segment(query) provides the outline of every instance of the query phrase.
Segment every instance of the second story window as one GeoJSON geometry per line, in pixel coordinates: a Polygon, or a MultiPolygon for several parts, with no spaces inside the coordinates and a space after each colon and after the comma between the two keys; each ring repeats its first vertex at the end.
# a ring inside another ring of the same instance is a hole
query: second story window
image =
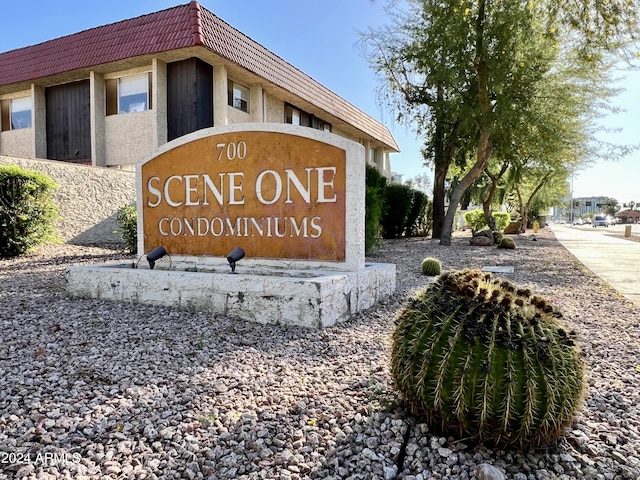
{"type": "Polygon", "coordinates": [[[106,80],[107,111],[107,115],[132,113],[145,111],[151,109],[150,95],[151,97],[151,77],[150,73],[142,73],[142,74],[127,76],[116,79],[106,80]]]}
{"type": "Polygon", "coordinates": [[[249,95],[250,93],[249,88],[243,86],[230,80],[228,82],[228,104],[233,107],[245,112],[249,113],[249,95]]]}
{"type": "Polygon", "coordinates": [[[285,114],[284,122],[294,125],[306,126],[325,131],[331,132],[331,124],[320,119],[309,113],[289,104],[285,104],[285,114]]]}
{"type": "Polygon", "coordinates": [[[2,101],[0,107],[1,112],[2,131],[30,128],[32,127],[32,101],[31,97],[23,97],[14,99],[2,101]]]}
{"type": "Polygon", "coordinates": [[[299,110],[287,105],[286,107],[285,105],[285,123],[287,123],[295,125],[301,125],[300,118],[300,110],[299,110]]]}

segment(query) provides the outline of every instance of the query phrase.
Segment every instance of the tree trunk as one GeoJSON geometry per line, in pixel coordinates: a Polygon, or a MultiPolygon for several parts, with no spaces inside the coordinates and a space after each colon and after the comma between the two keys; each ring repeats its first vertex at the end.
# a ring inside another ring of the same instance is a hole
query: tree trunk
{"type": "Polygon", "coordinates": [[[491,181],[491,186],[489,192],[487,196],[483,202],[483,208],[485,219],[491,231],[496,231],[496,226],[494,217],[493,217],[491,209],[497,188],[498,183],[501,178],[505,174],[508,167],[508,163],[504,162],[499,173],[496,175],[492,175],[488,168],[485,172],[491,181]]]}
{"type": "Polygon", "coordinates": [[[525,233],[526,231],[528,220],[528,213],[535,197],[539,191],[540,191],[551,175],[552,171],[547,172],[535,188],[529,197],[526,203],[522,205],[521,197],[519,193],[518,194],[520,199],[521,207],[521,212],[522,223],[520,229],[520,233],[525,233]]]}
{"type": "Polygon", "coordinates": [[[434,172],[433,199],[433,225],[432,238],[440,238],[442,230],[445,214],[445,182],[449,166],[448,162],[435,165],[434,172]]]}
{"type": "Polygon", "coordinates": [[[488,72],[485,58],[484,41],[484,23],[486,19],[486,0],[480,0],[478,14],[476,20],[475,31],[476,37],[475,46],[476,56],[473,64],[477,74],[477,91],[480,115],[477,121],[479,132],[476,161],[470,170],[456,186],[452,192],[440,240],[441,245],[450,246],[455,214],[463,194],[485,169],[492,151],[491,132],[491,121],[490,116],[491,110],[488,86],[488,72]]]}
{"type": "Polygon", "coordinates": [[[440,245],[447,246],[451,246],[451,237],[453,229],[453,223],[458,205],[464,193],[469,187],[480,175],[485,169],[492,150],[489,128],[485,128],[481,132],[478,144],[476,162],[470,170],[461,180],[456,186],[452,192],[443,227],[442,234],[440,238],[440,245]]]}

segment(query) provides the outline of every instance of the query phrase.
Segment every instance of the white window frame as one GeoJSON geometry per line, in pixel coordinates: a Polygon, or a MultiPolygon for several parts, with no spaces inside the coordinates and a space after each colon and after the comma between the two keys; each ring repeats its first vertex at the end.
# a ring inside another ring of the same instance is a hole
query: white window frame
{"type": "Polygon", "coordinates": [[[232,82],[232,106],[235,108],[250,114],[250,90],[249,88],[235,82],[232,82]]]}
{"type": "Polygon", "coordinates": [[[118,78],[118,104],[117,108],[118,114],[135,113],[149,110],[149,81],[148,72],[118,78]],[[140,95],[141,93],[145,93],[145,101],[131,102],[123,106],[122,104],[123,98],[135,95],[140,95]]]}
{"type": "Polygon", "coordinates": [[[10,107],[9,116],[9,129],[12,130],[31,128],[33,123],[33,102],[31,96],[28,96],[11,99],[9,102],[10,107]],[[29,112],[28,121],[26,124],[15,125],[17,120],[13,115],[24,112],[29,112]]]}

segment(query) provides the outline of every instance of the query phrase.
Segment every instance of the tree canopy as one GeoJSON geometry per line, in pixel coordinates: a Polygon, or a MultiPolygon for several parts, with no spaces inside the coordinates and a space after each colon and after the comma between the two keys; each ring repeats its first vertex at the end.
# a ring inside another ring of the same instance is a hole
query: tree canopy
{"type": "Polygon", "coordinates": [[[580,159],[591,158],[595,153],[593,132],[599,109],[605,105],[612,92],[606,88],[606,79],[613,61],[612,52],[628,54],[634,48],[636,11],[629,11],[627,0],[574,0],[569,2],[504,0],[407,0],[401,3],[391,0],[388,5],[392,24],[362,35],[366,53],[382,82],[381,99],[398,113],[399,119],[411,124],[425,139],[425,160],[434,166],[434,235],[439,234],[442,244],[449,245],[455,211],[464,193],[486,170],[493,156],[519,170],[520,174],[530,171],[529,164],[544,165],[556,177],[567,172],[580,159]],[[451,164],[457,164],[463,173],[450,195],[450,205],[444,217],[444,183],[451,164]]]}

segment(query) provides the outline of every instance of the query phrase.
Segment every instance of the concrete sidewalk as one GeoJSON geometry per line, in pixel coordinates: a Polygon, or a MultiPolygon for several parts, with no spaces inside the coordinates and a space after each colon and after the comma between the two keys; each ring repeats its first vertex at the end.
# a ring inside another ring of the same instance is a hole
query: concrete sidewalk
{"type": "Polygon", "coordinates": [[[566,248],[588,268],[636,305],[640,307],[640,242],[614,236],[604,229],[587,229],[573,228],[567,225],[548,225],[562,245],[566,248]]]}

